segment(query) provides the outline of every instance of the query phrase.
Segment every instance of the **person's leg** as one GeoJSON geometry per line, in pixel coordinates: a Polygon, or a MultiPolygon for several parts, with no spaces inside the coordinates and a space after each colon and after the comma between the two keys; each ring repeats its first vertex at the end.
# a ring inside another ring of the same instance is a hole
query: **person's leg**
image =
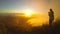
{"type": "Polygon", "coordinates": [[[52,20],[50,18],[49,20],[49,24],[51,27],[52,23],[52,20]]]}

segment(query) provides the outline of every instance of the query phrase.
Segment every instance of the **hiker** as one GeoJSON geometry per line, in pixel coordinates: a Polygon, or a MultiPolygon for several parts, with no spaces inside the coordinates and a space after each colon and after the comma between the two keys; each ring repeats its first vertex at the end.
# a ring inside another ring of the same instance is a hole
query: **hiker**
{"type": "Polygon", "coordinates": [[[48,11],[49,19],[49,25],[53,25],[52,24],[54,20],[54,13],[52,9],[50,9],[49,13],[48,11]]]}

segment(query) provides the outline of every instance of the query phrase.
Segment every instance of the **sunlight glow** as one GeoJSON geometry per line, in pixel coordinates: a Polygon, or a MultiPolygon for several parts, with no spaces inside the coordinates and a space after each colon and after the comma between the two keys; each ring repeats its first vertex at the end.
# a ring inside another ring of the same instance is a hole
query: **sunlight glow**
{"type": "Polygon", "coordinates": [[[36,26],[42,26],[44,24],[48,24],[48,16],[46,15],[41,15],[37,14],[36,16],[35,14],[35,18],[32,18],[27,21],[27,23],[31,24],[33,27],[36,26]]]}
{"type": "Polygon", "coordinates": [[[24,10],[26,11],[24,12],[26,17],[31,17],[33,13],[31,10],[27,9],[28,10],[24,10]]]}

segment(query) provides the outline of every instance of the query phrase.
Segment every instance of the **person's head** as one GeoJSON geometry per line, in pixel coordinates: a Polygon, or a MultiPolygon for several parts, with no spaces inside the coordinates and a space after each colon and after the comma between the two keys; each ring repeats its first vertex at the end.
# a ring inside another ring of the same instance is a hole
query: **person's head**
{"type": "Polygon", "coordinates": [[[49,10],[52,11],[52,9],[49,10]]]}
{"type": "Polygon", "coordinates": [[[54,13],[54,12],[51,8],[50,11],[53,15],[54,13]]]}
{"type": "Polygon", "coordinates": [[[50,12],[53,12],[52,8],[51,10],[50,8],[50,12]]]}

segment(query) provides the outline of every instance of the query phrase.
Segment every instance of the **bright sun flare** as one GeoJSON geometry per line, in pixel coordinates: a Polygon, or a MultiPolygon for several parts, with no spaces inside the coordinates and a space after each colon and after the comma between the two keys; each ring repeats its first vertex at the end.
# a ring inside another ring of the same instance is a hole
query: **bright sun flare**
{"type": "Polygon", "coordinates": [[[25,13],[25,16],[30,17],[32,16],[32,11],[28,9],[29,10],[27,10],[23,13],[25,13]]]}

